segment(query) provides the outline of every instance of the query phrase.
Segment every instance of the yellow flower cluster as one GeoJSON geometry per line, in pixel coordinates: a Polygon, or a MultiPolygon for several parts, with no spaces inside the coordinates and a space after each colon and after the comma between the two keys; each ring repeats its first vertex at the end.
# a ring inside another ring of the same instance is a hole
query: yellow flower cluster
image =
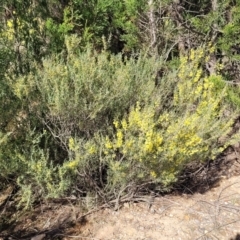
{"type": "Polygon", "coordinates": [[[97,153],[97,147],[93,145],[91,145],[88,149],[88,153],[91,155],[93,155],[97,153]]]}
{"type": "Polygon", "coordinates": [[[75,142],[73,138],[71,137],[69,140],[68,146],[71,151],[74,151],[75,149],[75,142]]]}
{"type": "Polygon", "coordinates": [[[113,147],[113,145],[108,136],[107,136],[105,140],[105,147],[108,149],[112,149],[113,147]]]}
{"type": "MultiPolygon", "coordinates": [[[[113,122],[116,131],[113,139],[106,137],[104,142],[105,148],[104,152],[106,155],[110,155],[114,158],[116,155],[116,150],[126,157],[142,164],[149,169],[149,176],[154,179],[161,175],[162,170],[160,166],[165,162],[167,170],[171,169],[171,174],[177,174],[179,166],[180,166],[197,154],[208,151],[207,145],[201,135],[201,131],[204,126],[198,123],[202,121],[202,114],[201,116],[195,112],[194,115],[190,113],[182,118],[174,119],[176,117],[167,112],[160,115],[158,119],[154,116],[154,109],[150,107],[141,108],[138,103],[136,107],[131,110],[127,118],[125,118],[121,121],[116,120],[113,122]]],[[[204,106],[205,110],[208,106],[204,106]]]]}
{"type": "MultiPolygon", "coordinates": [[[[205,102],[205,101],[209,103],[216,102],[216,90],[215,86],[214,81],[221,81],[221,76],[219,75],[204,77],[202,76],[204,75],[203,70],[200,64],[204,64],[204,61],[208,61],[203,58],[204,54],[211,54],[214,49],[210,43],[209,50],[204,52],[202,48],[197,49],[195,50],[191,49],[189,59],[185,56],[181,57],[180,68],[179,66],[178,76],[179,80],[177,86],[174,96],[174,104],[175,106],[179,105],[192,103],[193,104],[199,103],[200,107],[197,107],[199,112],[199,108],[203,108],[203,104],[200,102],[205,102]]],[[[221,66],[218,67],[221,69],[221,66]]]]}
{"type": "Polygon", "coordinates": [[[162,181],[165,185],[175,180],[178,173],[186,163],[196,160],[206,159],[210,156],[215,156],[220,150],[213,143],[219,134],[228,132],[231,126],[227,123],[216,120],[221,116],[221,111],[222,91],[220,94],[215,85],[216,82],[221,80],[219,76],[205,76],[201,65],[205,59],[203,49],[191,50],[189,57],[181,57],[180,67],[178,73],[178,81],[174,95],[173,106],[177,111],[166,109],[157,116],[155,111],[157,104],[152,104],[141,107],[139,102],[131,110],[127,117],[113,122],[115,128],[115,132],[112,137],[106,137],[104,141],[104,154],[114,161],[118,161],[118,171],[127,174],[129,166],[142,166],[138,169],[144,169],[152,180],[162,181]],[[181,111],[177,110],[181,107],[181,111]]]}
{"type": "Polygon", "coordinates": [[[202,152],[204,143],[202,138],[198,135],[199,127],[199,121],[201,120],[199,116],[195,114],[188,116],[184,119],[179,119],[174,125],[174,123],[169,126],[167,130],[168,135],[171,136],[171,141],[168,141],[166,145],[171,151],[169,151],[169,155],[172,159],[176,153],[174,150],[176,149],[178,154],[178,162],[182,160],[184,161],[187,158],[197,153],[198,152],[202,152]]]}
{"type": "Polygon", "coordinates": [[[156,172],[155,171],[151,171],[150,173],[153,178],[155,179],[157,176],[156,172]]]}
{"type": "Polygon", "coordinates": [[[14,34],[15,30],[14,29],[13,20],[11,19],[7,21],[7,28],[4,34],[4,38],[5,37],[10,41],[12,41],[14,38],[14,34]]]}
{"type": "Polygon", "coordinates": [[[24,20],[17,18],[16,19],[14,22],[13,19],[11,19],[7,20],[6,24],[6,28],[1,35],[1,36],[5,38],[9,41],[10,41],[14,40],[15,36],[16,27],[19,30],[21,30],[28,25],[26,23],[24,20]],[[15,24],[17,25],[14,25],[15,24]]]}
{"type": "MultiPolygon", "coordinates": [[[[154,180],[157,176],[159,172],[155,170],[157,160],[159,155],[163,150],[162,146],[164,141],[161,131],[158,131],[156,127],[160,120],[154,118],[154,108],[141,108],[139,103],[137,103],[136,107],[131,110],[127,118],[125,118],[120,121],[115,120],[113,123],[116,132],[112,140],[106,136],[104,144],[105,147],[104,152],[107,155],[116,156],[116,151],[133,160],[142,164],[146,165],[149,170],[149,174],[154,180]]],[[[167,114],[161,119],[166,121],[167,114]]],[[[117,171],[125,171],[121,167],[117,171]]]]}
{"type": "Polygon", "coordinates": [[[121,129],[118,129],[117,132],[116,137],[117,135],[117,139],[115,144],[116,148],[118,148],[122,147],[123,143],[123,133],[121,129]]]}
{"type": "Polygon", "coordinates": [[[149,130],[145,135],[145,140],[146,138],[144,145],[144,149],[146,153],[153,153],[157,151],[161,151],[161,146],[163,142],[163,138],[159,133],[155,131],[156,132],[152,131],[155,129],[149,129],[149,130]]]}
{"type": "Polygon", "coordinates": [[[77,160],[71,160],[73,161],[66,162],[64,167],[68,168],[72,170],[75,170],[79,164],[79,161],[77,160]]]}
{"type": "Polygon", "coordinates": [[[193,82],[196,83],[199,81],[202,74],[202,69],[198,69],[196,72],[196,73],[193,79],[193,82]]]}
{"type": "Polygon", "coordinates": [[[37,161],[36,163],[31,165],[33,169],[31,170],[35,171],[39,176],[41,172],[42,172],[43,168],[44,167],[42,162],[41,161],[37,161]]]}

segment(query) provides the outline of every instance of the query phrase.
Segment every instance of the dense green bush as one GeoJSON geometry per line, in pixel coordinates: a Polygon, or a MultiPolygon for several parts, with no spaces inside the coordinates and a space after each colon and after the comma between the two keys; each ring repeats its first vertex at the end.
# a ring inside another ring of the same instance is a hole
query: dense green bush
{"type": "MultiPolygon", "coordinates": [[[[208,53],[201,48],[196,51],[192,50],[189,58],[183,56],[176,76],[169,74],[164,81],[161,81],[158,90],[152,92],[150,100],[134,104],[128,113],[127,111],[124,117],[116,118],[111,125],[113,130],[108,133],[103,132],[96,134],[90,141],[72,137],[69,141],[69,149],[74,153],[71,161],[67,163],[68,167],[74,170],[78,169],[79,176],[89,175],[96,186],[105,187],[105,191],[116,196],[126,188],[133,192],[142,185],[149,183],[154,183],[158,190],[169,190],[172,184],[177,181],[179,176],[187,165],[196,162],[202,162],[213,159],[230,144],[238,141],[239,133],[229,136],[235,119],[237,115],[226,102],[226,88],[220,88],[215,84],[222,80],[220,75],[207,76],[201,66],[206,61],[208,53]],[[165,92],[172,92],[166,87],[173,87],[169,82],[175,83],[174,93],[168,96],[169,104],[165,105],[165,92]],[[224,138],[225,136],[225,141],[219,141],[224,138]],[[103,172],[104,167],[107,173],[103,172]]],[[[88,185],[88,190],[91,191],[91,185],[88,185]]]]}
{"type": "Polygon", "coordinates": [[[35,65],[36,71],[32,72],[27,75],[13,78],[6,77],[10,91],[21,104],[22,109],[16,112],[12,125],[5,129],[1,136],[1,152],[0,156],[1,178],[16,174],[18,184],[21,188],[22,201],[29,206],[34,199],[41,197],[49,198],[74,194],[78,196],[96,196],[102,201],[120,197],[127,190],[128,194],[134,194],[141,186],[148,185],[162,191],[169,190],[187,165],[197,161],[205,161],[209,159],[213,159],[230,144],[235,142],[239,134],[229,135],[236,115],[233,108],[226,101],[227,92],[224,86],[219,87],[219,82],[224,83],[220,74],[208,76],[205,72],[203,67],[210,53],[202,48],[192,50],[189,57],[181,57],[179,68],[173,69],[155,83],[157,70],[162,66],[161,59],[150,58],[143,54],[138,54],[137,58],[123,59],[122,55],[111,55],[105,51],[97,54],[90,49],[85,52],[77,52],[79,39],[75,37],[66,38],[67,52],[61,55],[53,56],[44,60],[42,66],[35,65]]]}
{"type": "MultiPolygon", "coordinates": [[[[7,166],[8,171],[0,173],[3,177],[17,173],[19,183],[26,192],[25,196],[30,197],[29,186],[32,186],[32,197],[36,197],[36,193],[47,197],[60,195],[67,191],[69,186],[73,184],[72,180],[76,174],[68,166],[71,162],[74,153],[69,147],[69,139],[76,138],[83,142],[87,140],[87,146],[96,133],[110,131],[112,121],[116,118],[121,117],[129,111],[130,107],[137,102],[149,102],[155,90],[155,75],[161,65],[161,61],[156,62],[154,58],[150,59],[143,54],[139,54],[137,58],[123,59],[122,55],[110,55],[107,51],[98,54],[91,50],[81,53],[78,49],[79,39],[74,36],[66,39],[67,52],[62,55],[53,56],[44,60],[41,67],[36,63],[32,68],[37,70],[23,76],[6,76],[6,81],[11,92],[20,104],[20,108],[13,114],[11,124],[5,130],[9,141],[1,145],[3,155],[0,164],[3,168],[7,166]]],[[[90,169],[99,167],[99,158],[96,157],[90,169]]],[[[75,181],[76,185],[85,186],[85,193],[88,184],[75,181]]],[[[87,157],[85,162],[91,162],[87,157]]]]}
{"type": "Polygon", "coordinates": [[[34,83],[39,92],[39,101],[45,106],[44,117],[45,126],[57,137],[66,148],[69,136],[81,136],[87,138],[91,137],[95,132],[106,130],[115,117],[121,116],[137,101],[148,101],[154,89],[154,78],[161,62],[157,62],[153,59],[147,59],[145,55],[140,54],[137,59],[131,58],[124,62],[121,54],[115,56],[105,52],[98,54],[90,50],[83,53],[78,53],[77,47],[79,42],[76,37],[66,38],[67,54],[67,58],[52,57],[43,61],[43,69],[38,70],[35,74],[28,77],[27,83],[35,82],[34,83]]]}

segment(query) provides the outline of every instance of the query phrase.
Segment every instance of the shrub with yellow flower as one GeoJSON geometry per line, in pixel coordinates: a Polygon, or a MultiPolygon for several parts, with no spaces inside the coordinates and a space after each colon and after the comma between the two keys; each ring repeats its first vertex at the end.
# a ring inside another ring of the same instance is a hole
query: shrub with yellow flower
{"type": "MultiPolygon", "coordinates": [[[[217,146],[218,138],[230,132],[232,122],[223,113],[226,106],[224,102],[225,90],[217,88],[214,83],[217,78],[219,82],[222,76],[206,76],[202,67],[204,59],[204,55],[209,54],[200,49],[190,51],[190,58],[182,57],[178,73],[179,80],[176,84],[171,108],[165,109],[156,115],[156,103],[151,103],[141,107],[139,102],[130,110],[129,115],[119,121],[115,120],[113,124],[115,128],[115,134],[105,138],[105,151],[106,157],[110,157],[111,161],[118,161],[118,171],[134,181],[143,181],[149,179],[162,183],[165,187],[176,181],[179,174],[187,164],[196,161],[204,161],[211,158],[212,159],[223,150],[222,146],[217,146]]],[[[110,168],[111,175],[113,178],[115,169],[110,168]]],[[[117,181],[122,182],[121,177],[117,181]]]]}

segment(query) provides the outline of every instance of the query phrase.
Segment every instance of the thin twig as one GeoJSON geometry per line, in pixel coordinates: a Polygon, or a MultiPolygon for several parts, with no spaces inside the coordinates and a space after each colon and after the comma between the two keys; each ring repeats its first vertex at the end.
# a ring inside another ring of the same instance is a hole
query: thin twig
{"type": "Polygon", "coordinates": [[[70,235],[60,234],[58,234],[53,237],[58,237],[62,236],[71,238],[84,239],[97,240],[101,240],[99,238],[89,237],[84,237],[80,235],[76,236],[70,235]]]}
{"type": "Polygon", "coordinates": [[[221,225],[218,227],[216,227],[209,231],[203,234],[194,240],[202,239],[201,238],[214,231],[220,228],[230,225],[239,221],[240,221],[240,219],[236,219],[238,220],[235,220],[231,222],[221,225]]]}
{"type": "Polygon", "coordinates": [[[222,189],[218,197],[218,202],[220,200],[223,192],[228,188],[240,182],[240,181],[236,182],[235,182],[229,185],[228,185],[222,189]]]}

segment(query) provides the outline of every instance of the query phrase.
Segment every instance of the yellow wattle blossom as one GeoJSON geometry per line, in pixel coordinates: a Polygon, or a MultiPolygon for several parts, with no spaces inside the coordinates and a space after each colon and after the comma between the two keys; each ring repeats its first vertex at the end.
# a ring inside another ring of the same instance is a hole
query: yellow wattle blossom
{"type": "Polygon", "coordinates": [[[154,145],[152,141],[150,140],[152,139],[147,139],[144,146],[144,150],[149,153],[151,153],[153,150],[154,145]]]}
{"type": "Polygon", "coordinates": [[[11,19],[7,21],[7,27],[11,29],[12,27],[13,29],[13,20],[11,19]]]}
{"type": "Polygon", "coordinates": [[[155,171],[151,171],[150,173],[153,178],[156,178],[157,176],[157,175],[155,171]]]}
{"type": "Polygon", "coordinates": [[[38,173],[41,173],[43,169],[43,163],[41,161],[37,161],[33,166],[34,169],[32,169],[38,173]]]}
{"type": "Polygon", "coordinates": [[[210,56],[209,55],[205,57],[205,62],[209,62],[210,60],[210,56]]]}
{"type": "Polygon", "coordinates": [[[65,163],[65,167],[66,167],[73,170],[76,169],[79,163],[77,160],[73,160],[65,163]]]}
{"type": "Polygon", "coordinates": [[[198,69],[194,78],[193,81],[195,83],[199,81],[202,73],[202,69],[198,69]]]}
{"type": "Polygon", "coordinates": [[[218,72],[222,70],[224,67],[224,65],[219,63],[218,63],[216,67],[218,72]]]}
{"type": "Polygon", "coordinates": [[[214,45],[213,47],[212,45],[209,49],[209,53],[214,53],[215,49],[214,45]]]}
{"type": "Polygon", "coordinates": [[[169,121],[169,117],[170,117],[169,113],[164,113],[160,115],[159,118],[158,122],[160,123],[167,122],[169,121]]]}
{"type": "Polygon", "coordinates": [[[90,148],[88,150],[89,154],[93,155],[93,154],[97,153],[97,149],[96,146],[90,146],[90,148]]]}
{"type": "Polygon", "coordinates": [[[2,37],[6,37],[9,41],[12,41],[14,38],[14,34],[15,32],[13,24],[13,20],[11,19],[12,20],[8,20],[6,26],[7,24],[7,29],[5,31],[2,35],[4,36],[2,37]]]}
{"type": "Polygon", "coordinates": [[[118,148],[122,147],[123,143],[123,134],[121,130],[119,129],[118,128],[117,132],[116,136],[117,135],[116,147],[118,148]]]}
{"type": "Polygon", "coordinates": [[[113,146],[109,138],[110,137],[106,137],[105,143],[105,147],[108,149],[112,149],[113,147],[113,146]]]}
{"type": "Polygon", "coordinates": [[[193,61],[195,58],[195,50],[193,49],[190,50],[190,55],[189,59],[193,61]]]}
{"type": "Polygon", "coordinates": [[[119,122],[116,120],[115,119],[113,123],[116,129],[119,127],[119,122]]]}
{"type": "Polygon", "coordinates": [[[35,31],[34,29],[29,29],[29,34],[32,35],[36,32],[35,31]]]}
{"type": "Polygon", "coordinates": [[[188,141],[186,141],[185,145],[188,147],[193,147],[197,146],[202,143],[202,137],[201,139],[198,135],[197,137],[197,134],[194,134],[194,135],[190,137],[188,141]]]}
{"type": "Polygon", "coordinates": [[[197,96],[201,95],[202,91],[203,91],[203,87],[202,84],[200,84],[196,87],[195,94],[197,96]]]}
{"type": "Polygon", "coordinates": [[[155,138],[155,142],[158,148],[163,142],[163,137],[158,134],[157,135],[155,138]]]}
{"type": "Polygon", "coordinates": [[[191,119],[187,118],[184,122],[185,127],[186,126],[190,126],[191,124],[191,119]]]}
{"type": "Polygon", "coordinates": [[[71,151],[74,151],[75,149],[75,142],[73,138],[71,137],[69,140],[68,146],[71,151]]]}
{"type": "Polygon", "coordinates": [[[138,101],[136,107],[136,108],[131,111],[128,118],[129,126],[129,127],[133,127],[137,126],[135,127],[139,126],[140,122],[141,123],[140,105],[138,101]]]}
{"type": "Polygon", "coordinates": [[[134,141],[132,140],[127,140],[126,143],[126,148],[130,150],[134,143],[134,141]]]}
{"type": "Polygon", "coordinates": [[[121,123],[123,129],[126,131],[128,126],[126,119],[123,119],[121,123]]]}

